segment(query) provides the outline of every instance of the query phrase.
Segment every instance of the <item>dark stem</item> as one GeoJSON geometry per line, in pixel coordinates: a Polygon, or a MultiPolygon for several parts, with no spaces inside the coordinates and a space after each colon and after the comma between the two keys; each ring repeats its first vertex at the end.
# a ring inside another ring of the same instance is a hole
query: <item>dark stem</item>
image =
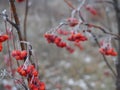
{"type": "MultiPolygon", "coordinates": [[[[9,0],[12,13],[16,24],[18,28],[17,29],[18,36],[20,41],[23,41],[22,36],[20,29],[20,24],[19,19],[17,14],[16,9],[14,2],[16,0],[9,0]]],[[[21,43],[21,49],[24,50],[25,49],[24,44],[21,43]]]]}
{"type": "MultiPolygon", "coordinates": [[[[118,42],[118,56],[116,64],[117,77],[116,82],[116,90],[120,90],[120,39],[118,42]]],[[[118,26],[118,33],[120,36],[120,11],[119,4],[119,0],[113,0],[114,4],[114,8],[116,13],[116,18],[118,26]]]]}
{"type": "Polygon", "coordinates": [[[101,30],[103,33],[108,34],[115,37],[115,39],[116,39],[120,40],[120,34],[115,34],[111,32],[108,31],[102,27],[94,24],[86,23],[82,22],[84,23],[80,23],[87,26],[89,27],[87,28],[91,27],[101,30]]]}
{"type": "MultiPolygon", "coordinates": [[[[116,79],[116,75],[117,76],[115,72],[109,63],[107,59],[104,54],[101,53],[102,56],[104,61],[105,61],[106,64],[113,74],[115,79],[116,79]]],[[[93,37],[95,41],[99,48],[100,48],[100,45],[96,36],[94,36],[96,35],[91,32],[91,34],[93,37]]]]}
{"type": "Polygon", "coordinates": [[[24,26],[23,32],[24,30],[24,41],[27,41],[27,34],[26,27],[27,21],[28,9],[29,5],[28,7],[28,0],[26,0],[25,11],[24,24],[23,28],[24,26]]]}

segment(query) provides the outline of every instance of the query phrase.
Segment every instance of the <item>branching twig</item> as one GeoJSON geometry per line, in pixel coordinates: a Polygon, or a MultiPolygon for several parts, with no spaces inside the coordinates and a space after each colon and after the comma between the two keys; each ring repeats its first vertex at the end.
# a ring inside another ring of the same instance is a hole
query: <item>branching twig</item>
{"type": "Polygon", "coordinates": [[[88,26],[89,27],[91,27],[96,28],[102,31],[103,33],[108,34],[114,36],[119,39],[120,39],[120,35],[115,34],[111,32],[109,32],[100,26],[92,24],[84,23],[81,24],[88,26]]]}
{"type": "MultiPolygon", "coordinates": [[[[106,64],[113,74],[116,80],[116,76],[117,76],[115,72],[112,68],[104,54],[101,53],[102,56],[104,61],[105,61],[106,64]]],[[[94,36],[96,35],[91,32],[91,34],[93,37],[95,41],[99,48],[100,48],[100,45],[96,36],[94,36]]]]}
{"type": "MultiPolygon", "coordinates": [[[[66,0],[64,0],[64,1],[68,6],[74,10],[76,9],[76,11],[78,11],[79,16],[83,22],[84,21],[85,21],[82,15],[81,16],[80,8],[82,7],[78,7],[78,9],[74,7],[72,3],[70,1],[66,0]]],[[[81,4],[81,6],[82,6],[82,5],[81,4]]]]}

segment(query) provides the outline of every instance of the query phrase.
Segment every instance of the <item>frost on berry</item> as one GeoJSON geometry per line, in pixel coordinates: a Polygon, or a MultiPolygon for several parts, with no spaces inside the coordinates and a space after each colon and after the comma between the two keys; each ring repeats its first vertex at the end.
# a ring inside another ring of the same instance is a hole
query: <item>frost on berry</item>
{"type": "Polygon", "coordinates": [[[73,27],[77,25],[78,25],[79,22],[78,19],[74,18],[68,18],[67,21],[69,25],[69,26],[73,27]]]}
{"type": "Polygon", "coordinates": [[[99,50],[100,52],[101,53],[108,56],[117,56],[117,53],[112,46],[110,41],[108,42],[102,41],[100,44],[101,46],[99,50]]]}

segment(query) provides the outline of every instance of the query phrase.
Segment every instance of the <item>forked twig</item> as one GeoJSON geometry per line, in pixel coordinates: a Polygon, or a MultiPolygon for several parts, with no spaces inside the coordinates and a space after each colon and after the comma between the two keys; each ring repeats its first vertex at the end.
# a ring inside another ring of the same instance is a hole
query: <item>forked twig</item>
{"type": "MultiPolygon", "coordinates": [[[[104,61],[105,61],[105,62],[107,66],[113,74],[115,79],[116,79],[117,75],[109,63],[107,59],[104,54],[101,53],[102,56],[104,61]]],[[[96,35],[91,32],[90,32],[95,41],[99,48],[100,48],[100,45],[96,36],[96,35]]]]}

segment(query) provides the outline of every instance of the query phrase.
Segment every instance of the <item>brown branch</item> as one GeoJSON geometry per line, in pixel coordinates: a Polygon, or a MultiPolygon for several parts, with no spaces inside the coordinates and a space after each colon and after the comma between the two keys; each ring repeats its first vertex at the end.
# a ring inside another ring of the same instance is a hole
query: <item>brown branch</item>
{"type": "MultiPolygon", "coordinates": [[[[101,53],[102,56],[104,61],[109,69],[110,69],[113,74],[115,79],[116,79],[117,75],[109,63],[107,59],[104,54],[101,53]]],[[[99,48],[100,48],[100,45],[96,36],[96,35],[91,32],[90,32],[95,41],[99,48]]]]}
{"type": "MultiPolygon", "coordinates": [[[[120,90],[120,39],[118,42],[118,50],[117,48],[118,52],[118,57],[116,63],[117,79],[116,80],[116,90],[120,90]]],[[[120,13],[119,0],[111,0],[115,3],[114,4],[113,3],[116,14],[116,19],[118,26],[117,25],[118,31],[119,36],[120,34],[120,13]]]]}
{"type": "Polygon", "coordinates": [[[103,33],[108,34],[114,36],[118,39],[120,39],[120,35],[115,34],[111,32],[109,32],[100,26],[94,24],[84,23],[80,23],[89,27],[91,27],[96,28],[102,31],[103,33]]]}
{"type": "Polygon", "coordinates": [[[115,4],[111,1],[94,1],[97,3],[105,3],[113,5],[115,4]]]}
{"type": "MultiPolygon", "coordinates": [[[[19,19],[17,14],[16,9],[14,2],[14,0],[9,0],[12,13],[16,24],[18,28],[17,29],[18,37],[20,41],[23,41],[22,36],[20,29],[20,24],[19,19]]],[[[20,46],[21,44],[21,49],[24,50],[25,49],[24,44],[21,43],[20,46]]]]}
{"type": "Polygon", "coordinates": [[[27,34],[26,27],[27,21],[28,9],[29,5],[28,7],[28,0],[26,0],[25,9],[25,15],[24,20],[24,24],[23,28],[24,26],[23,32],[24,30],[24,41],[27,41],[27,34]]]}

